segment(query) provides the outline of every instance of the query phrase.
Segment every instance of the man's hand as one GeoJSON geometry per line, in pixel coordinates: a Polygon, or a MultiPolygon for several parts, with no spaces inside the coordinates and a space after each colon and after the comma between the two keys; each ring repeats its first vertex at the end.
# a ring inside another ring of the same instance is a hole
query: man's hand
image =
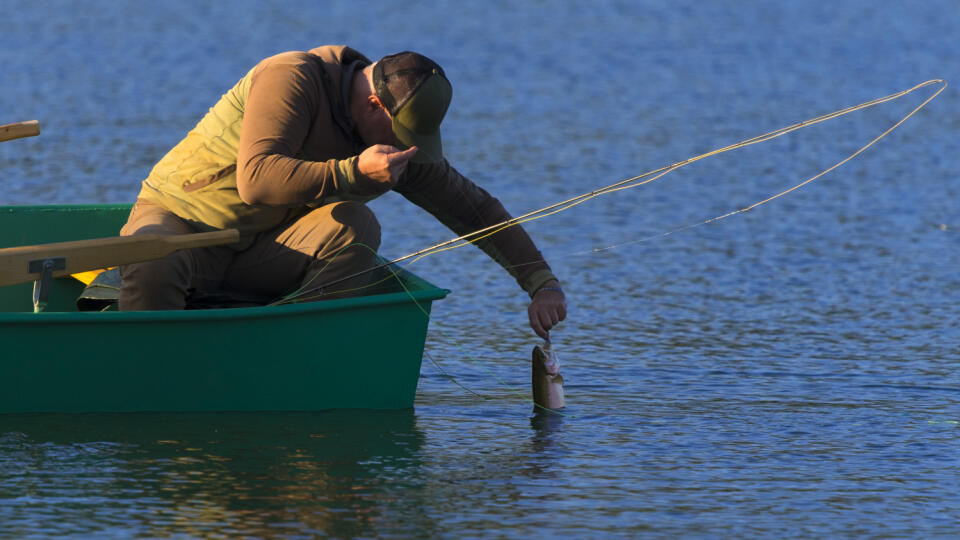
{"type": "Polygon", "coordinates": [[[391,145],[373,145],[364,150],[359,156],[357,163],[359,173],[371,181],[378,183],[385,191],[393,187],[405,170],[409,161],[417,153],[417,146],[402,151],[391,145]]]}
{"type": "Polygon", "coordinates": [[[528,308],[528,314],[531,328],[542,338],[549,339],[549,330],[566,317],[566,305],[564,292],[555,289],[559,288],[559,284],[555,279],[544,283],[544,287],[535,292],[532,300],[528,308]]]}

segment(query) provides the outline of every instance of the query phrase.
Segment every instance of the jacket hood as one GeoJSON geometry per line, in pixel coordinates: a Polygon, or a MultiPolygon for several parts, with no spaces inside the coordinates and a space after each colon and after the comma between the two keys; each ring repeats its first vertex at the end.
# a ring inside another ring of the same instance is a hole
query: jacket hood
{"type": "Polygon", "coordinates": [[[364,66],[372,63],[369,59],[355,50],[345,46],[322,46],[310,50],[309,54],[318,59],[322,72],[325,89],[330,100],[335,121],[348,135],[354,132],[354,123],[349,117],[349,99],[350,81],[344,80],[344,74],[348,72],[348,67],[355,62],[359,62],[364,66]]]}

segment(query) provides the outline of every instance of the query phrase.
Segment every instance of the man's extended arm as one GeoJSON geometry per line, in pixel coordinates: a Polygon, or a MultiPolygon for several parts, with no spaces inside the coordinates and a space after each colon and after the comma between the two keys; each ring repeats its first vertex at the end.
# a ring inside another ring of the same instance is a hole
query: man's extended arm
{"type": "MultiPolygon", "coordinates": [[[[460,236],[511,219],[510,215],[496,198],[460,174],[447,161],[435,164],[409,164],[406,174],[393,189],[429,212],[460,236]]],[[[531,326],[541,337],[547,337],[550,328],[566,317],[565,299],[556,277],[522,226],[514,225],[477,241],[477,245],[512,275],[532,299],[528,312],[531,326]]]]}

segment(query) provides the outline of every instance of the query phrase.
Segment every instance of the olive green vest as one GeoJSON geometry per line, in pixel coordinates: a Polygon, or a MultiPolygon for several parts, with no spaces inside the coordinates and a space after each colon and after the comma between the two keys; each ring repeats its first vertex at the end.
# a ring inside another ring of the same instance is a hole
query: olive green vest
{"type": "Polygon", "coordinates": [[[155,166],[143,184],[139,199],[159,204],[203,230],[220,229],[235,227],[245,236],[277,224],[286,217],[289,209],[252,206],[244,203],[237,192],[236,177],[236,161],[245,104],[250,86],[252,70],[222,97],[187,136],[164,156],[155,166]]]}
{"type": "MultiPolygon", "coordinates": [[[[256,233],[267,230],[308,211],[309,207],[284,207],[247,204],[241,199],[237,189],[237,157],[246,101],[250,91],[251,81],[258,67],[254,67],[230,90],[220,99],[188,134],[156,164],[143,184],[139,199],[159,205],[191,223],[197,230],[238,229],[242,240],[236,248],[243,249],[249,245],[256,233]]],[[[332,66],[340,65],[343,58],[364,58],[349,48],[338,46],[325,46],[310,51],[319,61],[332,66]]],[[[323,73],[322,81],[326,94],[339,96],[340,73],[323,73]]],[[[324,200],[331,203],[335,196],[324,200]]]]}

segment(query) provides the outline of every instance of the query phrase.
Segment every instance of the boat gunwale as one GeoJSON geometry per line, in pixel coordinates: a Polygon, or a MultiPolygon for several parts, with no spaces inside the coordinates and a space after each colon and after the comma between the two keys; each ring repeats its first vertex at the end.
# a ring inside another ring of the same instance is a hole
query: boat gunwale
{"type": "Polygon", "coordinates": [[[406,291],[359,297],[283,305],[185,310],[146,311],[60,312],[14,312],[0,313],[0,324],[38,324],[63,322],[78,323],[157,322],[183,322],[244,319],[270,317],[281,317],[314,314],[416,302],[430,302],[444,297],[451,292],[447,289],[434,288],[425,290],[406,291]]]}

